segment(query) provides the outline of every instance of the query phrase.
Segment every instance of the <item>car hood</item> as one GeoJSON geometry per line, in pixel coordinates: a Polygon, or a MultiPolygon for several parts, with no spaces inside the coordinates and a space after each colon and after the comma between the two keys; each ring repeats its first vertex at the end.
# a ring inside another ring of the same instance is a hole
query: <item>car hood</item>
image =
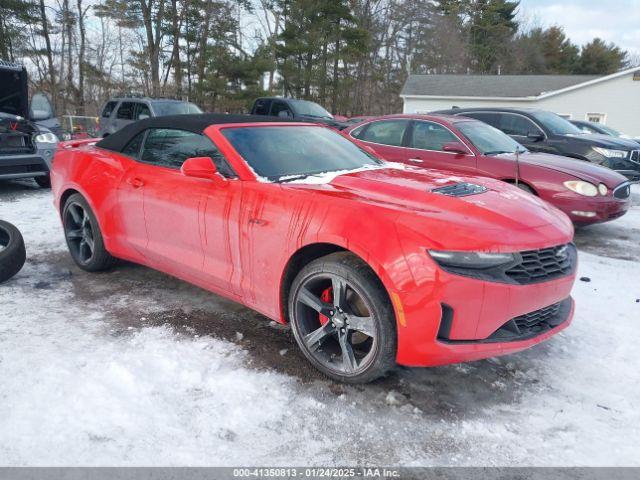
{"type": "Polygon", "coordinates": [[[566,137],[588,144],[604,148],[623,150],[633,150],[638,149],[638,143],[632,140],[624,139],[601,134],[586,134],[582,135],[566,135],[566,137]]]}
{"type": "Polygon", "coordinates": [[[379,169],[367,170],[339,175],[328,184],[333,192],[339,192],[350,199],[365,203],[374,204],[402,212],[440,220],[451,225],[455,223],[473,228],[481,227],[492,230],[529,229],[552,224],[565,224],[568,220],[563,214],[545,202],[512,186],[500,181],[484,178],[462,176],[434,170],[407,167],[403,168],[389,167],[379,169]],[[486,192],[462,196],[451,196],[434,192],[438,188],[455,185],[462,183],[469,183],[485,187],[486,192]]]}
{"type": "MultiPolygon", "coordinates": [[[[520,163],[528,165],[534,165],[570,175],[579,179],[587,181],[596,185],[603,183],[610,188],[614,188],[622,183],[627,181],[627,178],[616,172],[608,168],[589,162],[556,155],[529,152],[520,156],[520,163]]],[[[515,161],[515,155],[510,154],[500,155],[515,161]]]]}

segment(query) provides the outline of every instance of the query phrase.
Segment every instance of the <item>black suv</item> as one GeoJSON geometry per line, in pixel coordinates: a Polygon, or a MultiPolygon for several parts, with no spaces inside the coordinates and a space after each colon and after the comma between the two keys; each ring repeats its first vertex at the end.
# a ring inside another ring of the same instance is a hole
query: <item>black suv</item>
{"type": "Polygon", "coordinates": [[[253,115],[259,115],[276,117],[284,119],[291,119],[303,122],[321,123],[337,129],[342,129],[346,127],[345,123],[338,122],[334,118],[328,111],[318,104],[310,101],[279,97],[264,97],[256,99],[250,112],[253,115]]]}
{"type": "Polygon", "coordinates": [[[603,135],[587,134],[565,119],[554,113],[537,109],[489,108],[457,108],[436,113],[468,117],[480,120],[504,132],[532,151],[550,153],[579,159],[606,166],[617,171],[633,181],[640,181],[640,145],[634,141],[603,135]]]}

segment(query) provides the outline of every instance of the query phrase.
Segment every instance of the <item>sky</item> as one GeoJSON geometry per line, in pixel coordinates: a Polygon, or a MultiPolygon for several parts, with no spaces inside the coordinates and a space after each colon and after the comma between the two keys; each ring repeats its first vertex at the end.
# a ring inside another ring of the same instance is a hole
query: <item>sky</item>
{"type": "Polygon", "coordinates": [[[599,37],[609,42],[614,42],[632,55],[640,55],[640,0],[521,0],[520,14],[521,18],[534,25],[548,26],[556,24],[563,27],[573,42],[582,45],[590,41],[595,37],[599,37]]]}

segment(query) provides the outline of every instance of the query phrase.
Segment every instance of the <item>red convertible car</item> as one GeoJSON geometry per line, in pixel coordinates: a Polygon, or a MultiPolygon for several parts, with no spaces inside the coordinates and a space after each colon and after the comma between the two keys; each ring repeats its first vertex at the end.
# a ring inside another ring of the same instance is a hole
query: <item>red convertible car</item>
{"type": "Polygon", "coordinates": [[[68,142],[59,149],[52,169],[52,185],[71,256],[80,267],[90,272],[109,268],[116,257],[147,265],[237,301],[277,321],[290,324],[302,352],[311,363],[330,377],[347,382],[367,382],[381,375],[397,363],[410,366],[433,366],[516,352],[543,341],[569,325],[574,307],[570,294],[574,282],[577,259],[572,224],[566,216],[548,204],[501,181],[468,177],[451,178],[445,174],[383,162],[325,126],[242,116],[204,114],[147,119],[128,126],[94,145],[87,141],[68,142]]]}
{"type": "Polygon", "coordinates": [[[620,217],[626,213],[630,205],[630,184],[624,176],[608,168],[583,161],[549,154],[531,152],[501,131],[480,121],[469,118],[445,115],[393,115],[369,120],[347,129],[344,133],[361,145],[369,147],[386,160],[469,175],[485,176],[517,184],[520,188],[549,202],[567,214],[576,225],[585,225],[609,221],[620,217]]]}

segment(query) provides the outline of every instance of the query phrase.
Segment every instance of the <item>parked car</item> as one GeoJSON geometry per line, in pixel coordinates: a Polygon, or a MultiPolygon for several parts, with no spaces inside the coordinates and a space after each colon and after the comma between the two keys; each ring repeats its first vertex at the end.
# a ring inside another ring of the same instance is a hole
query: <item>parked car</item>
{"type": "Polygon", "coordinates": [[[624,215],[630,206],[630,184],[625,177],[607,168],[573,159],[531,152],[501,131],[482,122],[468,118],[443,115],[397,115],[382,117],[349,128],[344,132],[361,145],[369,147],[385,159],[411,165],[448,171],[458,174],[487,176],[511,183],[517,183],[520,188],[536,195],[552,204],[567,214],[575,224],[582,225],[608,221],[624,215]]]}
{"type": "Polygon", "coordinates": [[[605,166],[617,171],[633,181],[640,180],[640,148],[636,142],[604,135],[587,135],[567,120],[554,113],[537,109],[515,108],[488,108],[458,108],[446,111],[432,112],[470,117],[484,122],[501,130],[532,151],[555,154],[579,159],[605,166]]]}
{"type": "Polygon", "coordinates": [[[103,137],[109,136],[125,126],[136,121],[149,118],[174,115],[202,113],[201,109],[196,105],[192,103],[178,100],[164,99],[157,99],[142,97],[124,97],[110,99],[103,107],[100,114],[98,136],[103,137]]]}
{"type": "Polygon", "coordinates": [[[332,114],[318,104],[310,101],[279,97],[265,97],[256,99],[250,111],[251,115],[256,115],[274,117],[282,119],[319,123],[338,129],[344,128],[346,124],[335,119],[332,114]]]}
{"type": "Polygon", "coordinates": [[[306,358],[329,377],[346,382],[366,382],[386,373],[393,365],[428,366],[473,360],[520,351],[549,338],[569,325],[574,308],[570,293],[577,271],[572,222],[553,206],[502,181],[463,176],[453,179],[442,173],[383,162],[333,130],[317,124],[272,121],[265,117],[205,114],[147,119],[130,125],[92,146],[92,140],[65,143],[56,157],[52,176],[54,196],[71,256],[80,268],[92,272],[110,267],[116,257],[153,267],[240,302],[279,322],[290,323],[297,342],[306,358]]]}
{"type": "Polygon", "coordinates": [[[50,102],[44,94],[34,94],[30,105],[28,91],[28,79],[26,69],[21,65],[0,61],[0,179],[33,178],[43,188],[49,188],[49,171],[59,138],[45,125],[55,126],[56,122],[50,102]]]}
{"type": "Polygon", "coordinates": [[[608,126],[601,123],[585,121],[575,120],[570,120],[570,122],[581,130],[585,133],[590,134],[596,134],[605,135],[617,138],[628,140],[632,140],[638,142],[638,140],[628,135],[622,133],[608,126]]]}

